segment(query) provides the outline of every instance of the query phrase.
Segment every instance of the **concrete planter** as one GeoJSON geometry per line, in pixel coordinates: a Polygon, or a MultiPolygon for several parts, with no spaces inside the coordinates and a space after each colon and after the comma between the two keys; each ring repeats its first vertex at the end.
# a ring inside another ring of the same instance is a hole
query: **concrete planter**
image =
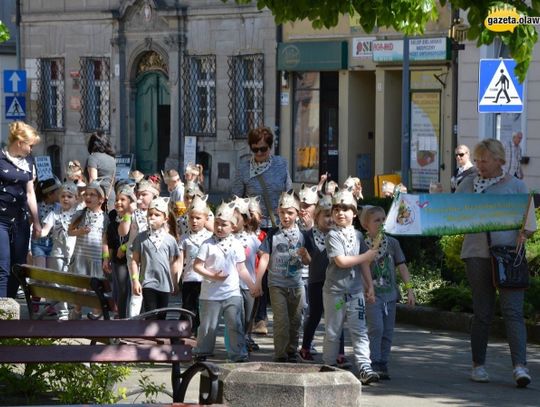
{"type": "MultiPolygon", "coordinates": [[[[220,365],[221,372],[220,383],[220,398],[217,402],[236,407],[243,407],[286,406],[290,407],[305,406],[360,406],[361,383],[351,372],[323,365],[251,362],[253,363],[229,364],[220,365]]],[[[201,378],[201,386],[204,386],[204,378],[201,378]]]]}

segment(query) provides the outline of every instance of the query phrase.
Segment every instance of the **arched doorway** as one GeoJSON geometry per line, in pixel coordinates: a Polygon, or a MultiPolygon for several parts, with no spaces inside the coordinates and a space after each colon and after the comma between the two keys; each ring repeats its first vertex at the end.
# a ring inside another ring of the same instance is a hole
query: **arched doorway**
{"type": "Polygon", "coordinates": [[[165,160],[169,154],[170,136],[170,95],[166,73],[166,66],[158,53],[151,51],[145,54],[140,60],[137,71],[136,84],[136,163],[137,169],[146,174],[154,173],[164,168],[165,160]]]}

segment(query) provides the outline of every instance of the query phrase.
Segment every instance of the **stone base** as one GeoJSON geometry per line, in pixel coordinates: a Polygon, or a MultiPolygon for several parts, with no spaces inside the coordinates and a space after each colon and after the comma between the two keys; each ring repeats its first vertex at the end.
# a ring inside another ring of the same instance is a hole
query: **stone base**
{"type": "Polygon", "coordinates": [[[16,320],[20,319],[20,305],[15,299],[11,298],[0,298],[0,320],[16,320]]]}
{"type": "MultiPolygon", "coordinates": [[[[221,372],[220,381],[220,398],[217,403],[223,403],[230,406],[239,407],[288,406],[286,407],[309,406],[359,406],[361,395],[361,382],[350,372],[323,365],[251,362],[249,363],[220,365],[221,372]]],[[[204,390],[205,381],[203,376],[200,383],[204,390]]]]}

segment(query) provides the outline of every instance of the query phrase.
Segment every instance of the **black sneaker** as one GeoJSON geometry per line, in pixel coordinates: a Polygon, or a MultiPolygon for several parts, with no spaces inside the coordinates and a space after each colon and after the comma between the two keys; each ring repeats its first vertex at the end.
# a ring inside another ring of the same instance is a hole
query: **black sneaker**
{"type": "Polygon", "coordinates": [[[378,374],[374,371],[372,369],[370,365],[365,365],[360,368],[359,378],[360,380],[363,385],[369,385],[367,384],[378,382],[380,378],[378,374]]]}
{"type": "Polygon", "coordinates": [[[274,362],[279,363],[285,363],[289,360],[288,359],[287,357],[276,357],[275,359],[274,357],[274,362]]]}
{"type": "Polygon", "coordinates": [[[390,380],[390,376],[388,372],[388,369],[386,364],[372,363],[371,367],[379,376],[380,381],[381,380],[390,380]]]}
{"type": "Polygon", "coordinates": [[[289,363],[298,363],[299,361],[298,354],[295,352],[293,353],[288,354],[287,361],[289,363]]]}
{"type": "Polygon", "coordinates": [[[387,369],[384,369],[380,370],[376,370],[375,372],[379,375],[379,379],[382,380],[390,380],[391,378],[389,374],[387,369]]]}
{"type": "Polygon", "coordinates": [[[258,351],[260,348],[258,344],[251,338],[247,338],[246,340],[246,344],[248,352],[258,351]]]}

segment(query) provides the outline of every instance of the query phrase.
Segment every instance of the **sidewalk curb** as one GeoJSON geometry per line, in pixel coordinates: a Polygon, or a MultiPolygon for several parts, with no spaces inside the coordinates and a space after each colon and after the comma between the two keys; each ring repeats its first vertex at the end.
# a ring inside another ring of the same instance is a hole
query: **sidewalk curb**
{"type": "MultiPolygon", "coordinates": [[[[435,329],[448,330],[469,333],[472,322],[473,314],[462,312],[456,312],[440,310],[436,308],[425,306],[421,306],[409,307],[404,304],[397,304],[396,317],[397,322],[435,329]]],[[[491,328],[491,335],[498,337],[506,337],[504,320],[500,317],[496,317],[491,328]]],[[[527,329],[528,341],[536,343],[540,343],[540,325],[535,325],[527,323],[526,325],[527,329]]]]}

